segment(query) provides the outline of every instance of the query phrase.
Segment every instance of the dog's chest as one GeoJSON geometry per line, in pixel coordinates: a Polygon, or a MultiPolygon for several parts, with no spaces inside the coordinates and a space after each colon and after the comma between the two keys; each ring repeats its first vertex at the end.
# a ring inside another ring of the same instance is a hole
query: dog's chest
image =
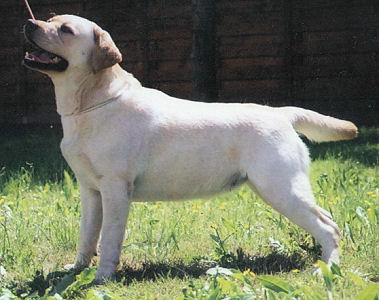
{"type": "Polygon", "coordinates": [[[79,142],[75,140],[71,139],[63,139],[61,143],[61,150],[64,157],[71,168],[74,172],[79,181],[84,183],[95,188],[98,184],[99,179],[103,176],[97,171],[90,158],[90,155],[86,154],[85,147],[79,142]]]}

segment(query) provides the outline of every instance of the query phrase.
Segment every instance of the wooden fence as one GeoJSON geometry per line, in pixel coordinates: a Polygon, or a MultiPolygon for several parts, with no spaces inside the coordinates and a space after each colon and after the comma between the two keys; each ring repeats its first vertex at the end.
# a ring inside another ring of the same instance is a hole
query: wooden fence
{"type": "MultiPolygon", "coordinates": [[[[360,124],[372,125],[378,123],[379,78],[378,63],[379,26],[378,2],[373,0],[354,0],[350,1],[334,0],[215,0],[215,14],[214,21],[216,93],[218,102],[257,102],[275,106],[284,105],[295,105],[350,119],[360,124]]],[[[57,14],[69,13],[81,15],[96,22],[110,33],[123,54],[124,59],[122,66],[132,73],[146,86],[157,88],[176,97],[190,98],[193,93],[194,70],[191,66],[191,58],[193,31],[193,9],[191,0],[54,0],[29,0],[37,19],[47,19],[52,11],[57,14]]],[[[54,94],[51,82],[44,75],[24,69],[20,63],[27,47],[22,34],[22,27],[28,15],[22,0],[1,0],[2,22],[0,29],[0,123],[49,123],[60,122],[55,110],[54,94]]]]}

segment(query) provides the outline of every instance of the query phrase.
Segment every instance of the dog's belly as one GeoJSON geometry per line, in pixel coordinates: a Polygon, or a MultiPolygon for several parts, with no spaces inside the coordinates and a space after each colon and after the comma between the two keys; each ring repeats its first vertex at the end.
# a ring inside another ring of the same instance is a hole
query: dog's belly
{"type": "Polygon", "coordinates": [[[194,199],[211,195],[217,193],[228,191],[243,184],[247,179],[246,173],[241,171],[236,165],[225,163],[217,165],[217,161],[204,161],[198,160],[189,165],[179,161],[173,164],[168,164],[163,168],[153,168],[142,175],[137,177],[134,182],[134,190],[132,199],[135,201],[168,200],[194,199]]]}
{"type": "Polygon", "coordinates": [[[222,176],[223,181],[217,180],[212,180],[212,178],[195,178],[189,178],[188,182],[164,180],[167,178],[157,178],[156,180],[144,179],[144,178],[136,180],[132,200],[137,202],[144,201],[151,201],[158,200],[163,201],[192,199],[201,198],[223,192],[229,191],[239,186],[247,181],[247,176],[237,172],[226,176],[222,176]]]}

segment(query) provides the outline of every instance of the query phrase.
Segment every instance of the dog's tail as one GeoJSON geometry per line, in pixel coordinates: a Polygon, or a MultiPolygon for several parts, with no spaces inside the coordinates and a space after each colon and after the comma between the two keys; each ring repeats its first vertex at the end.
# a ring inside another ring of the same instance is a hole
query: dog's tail
{"type": "Polygon", "coordinates": [[[278,109],[281,114],[285,114],[296,131],[304,135],[310,140],[317,142],[322,142],[344,140],[349,140],[354,138],[357,136],[358,130],[356,126],[351,122],[324,115],[313,111],[295,107],[282,107],[278,109]]]}

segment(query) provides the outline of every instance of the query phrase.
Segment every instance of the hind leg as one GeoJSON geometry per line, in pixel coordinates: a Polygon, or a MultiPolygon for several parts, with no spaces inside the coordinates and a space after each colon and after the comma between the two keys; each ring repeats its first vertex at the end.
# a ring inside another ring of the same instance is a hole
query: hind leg
{"type": "Polygon", "coordinates": [[[322,260],[328,264],[334,263],[338,264],[339,260],[338,250],[339,236],[338,227],[329,216],[314,203],[314,199],[309,184],[305,178],[296,178],[287,183],[290,185],[286,189],[280,188],[273,182],[268,186],[259,185],[252,183],[255,189],[263,199],[266,202],[283,215],[310,233],[322,247],[322,260]]]}
{"type": "Polygon", "coordinates": [[[339,231],[337,226],[333,221],[331,215],[326,211],[316,205],[309,181],[308,172],[308,155],[305,146],[300,145],[299,151],[291,153],[293,155],[285,155],[281,156],[279,150],[275,156],[271,150],[269,161],[265,160],[265,164],[255,164],[251,171],[248,171],[248,176],[251,187],[260,195],[262,199],[283,215],[310,233],[322,247],[322,260],[329,265],[339,262],[338,246],[339,240],[339,231]]]}

